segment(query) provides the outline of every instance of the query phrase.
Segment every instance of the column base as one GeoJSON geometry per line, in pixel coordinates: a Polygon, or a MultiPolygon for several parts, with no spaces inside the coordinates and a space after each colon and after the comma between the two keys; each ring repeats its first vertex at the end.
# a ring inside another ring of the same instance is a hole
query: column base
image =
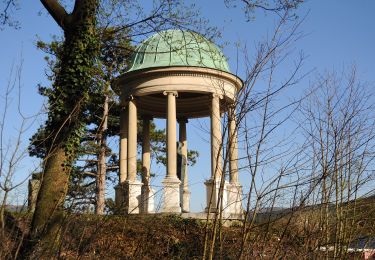
{"type": "Polygon", "coordinates": [[[140,212],[141,200],[141,188],[143,184],[140,181],[136,180],[134,181],[125,181],[124,186],[124,204],[123,202],[125,213],[128,214],[137,214],[140,212]]]}
{"type": "Polygon", "coordinates": [[[162,212],[165,213],[181,213],[180,198],[180,180],[177,178],[165,178],[162,183],[164,187],[164,192],[163,197],[164,195],[163,201],[163,205],[162,212]]]}
{"type": "Polygon", "coordinates": [[[144,213],[155,213],[154,198],[155,194],[153,189],[148,185],[143,185],[141,191],[142,197],[141,195],[142,201],[141,212],[144,213]]]}
{"type": "MultiPolygon", "coordinates": [[[[206,192],[207,198],[206,196],[207,202],[207,207],[205,208],[205,212],[209,212],[214,213],[219,211],[220,207],[220,204],[218,208],[219,193],[220,185],[220,180],[213,181],[215,180],[211,179],[210,179],[205,182],[206,188],[206,192]]],[[[227,189],[226,187],[228,183],[226,180],[224,183],[222,200],[222,204],[223,214],[226,215],[227,211],[227,189]]]]}
{"type": "Polygon", "coordinates": [[[228,183],[227,186],[227,194],[228,198],[227,205],[227,212],[230,216],[231,217],[238,218],[242,218],[243,217],[242,198],[242,186],[238,183],[228,183]]]}
{"type": "Polygon", "coordinates": [[[182,190],[181,199],[181,209],[183,213],[187,213],[190,212],[190,195],[191,193],[187,190],[182,190]]]}

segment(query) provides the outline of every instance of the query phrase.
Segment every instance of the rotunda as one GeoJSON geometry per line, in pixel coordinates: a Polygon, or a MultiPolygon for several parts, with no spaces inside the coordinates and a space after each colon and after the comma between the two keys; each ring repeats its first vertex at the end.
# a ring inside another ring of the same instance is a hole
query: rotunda
{"type": "Polygon", "coordinates": [[[228,131],[231,141],[227,143],[229,147],[229,181],[224,181],[223,202],[223,208],[227,214],[233,216],[241,214],[241,186],[238,180],[237,130],[234,106],[237,92],[242,88],[242,80],[230,72],[228,64],[225,57],[218,47],[201,35],[192,31],[180,30],[167,30],[156,33],[138,46],[132,59],[130,69],[114,81],[112,87],[120,97],[120,102],[122,107],[120,119],[120,157],[119,184],[116,188],[116,204],[124,209],[127,214],[138,213],[150,213],[155,212],[154,203],[154,193],[150,185],[150,121],[154,118],[166,118],[167,152],[166,176],[163,181],[163,193],[162,212],[174,213],[189,212],[190,204],[190,194],[188,185],[186,125],[191,118],[210,117],[211,151],[211,173],[205,183],[207,191],[207,204],[206,211],[213,212],[217,210],[220,183],[222,176],[222,151],[223,144],[221,126],[221,117],[223,113],[228,113],[228,131]],[[142,172],[142,180],[137,180],[137,118],[143,119],[142,172]],[[181,165],[177,166],[177,121],[179,128],[179,153],[182,158],[181,165]]]}

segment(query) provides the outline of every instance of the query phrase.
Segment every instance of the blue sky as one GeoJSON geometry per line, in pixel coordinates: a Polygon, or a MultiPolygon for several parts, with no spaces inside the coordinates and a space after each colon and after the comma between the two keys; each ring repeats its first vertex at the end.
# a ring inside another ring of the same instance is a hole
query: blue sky
{"type": "MultiPolygon", "coordinates": [[[[374,64],[375,56],[375,17],[373,13],[375,9],[375,1],[369,0],[356,1],[352,0],[310,0],[305,3],[297,10],[297,14],[305,19],[299,29],[306,35],[296,43],[292,55],[298,55],[301,50],[307,58],[304,63],[303,72],[313,71],[296,87],[301,90],[305,89],[314,77],[315,73],[334,69],[341,70],[346,66],[356,64],[360,81],[375,84],[375,68],[374,64]]],[[[37,93],[37,84],[48,84],[45,74],[46,63],[43,59],[44,54],[36,49],[35,44],[39,38],[46,41],[53,35],[61,35],[61,31],[51,17],[47,15],[39,1],[24,1],[20,5],[21,9],[17,13],[22,28],[18,30],[7,28],[0,32],[0,48],[1,52],[0,69],[0,84],[2,94],[7,81],[12,64],[18,64],[22,58],[23,62],[22,81],[22,109],[29,115],[37,113],[42,106],[43,100],[37,93]]],[[[230,68],[235,71],[237,50],[235,43],[239,41],[241,49],[246,45],[250,55],[255,52],[254,45],[271,33],[275,20],[274,15],[257,12],[255,21],[246,22],[240,6],[236,8],[226,8],[222,0],[197,1],[189,0],[201,9],[202,16],[208,19],[212,25],[217,26],[223,33],[219,43],[228,42],[223,51],[229,59],[230,68]]],[[[189,169],[189,178],[192,185],[192,211],[199,211],[204,208],[205,200],[205,191],[203,183],[209,176],[209,151],[208,136],[200,130],[200,124],[208,124],[207,120],[193,121],[188,125],[188,139],[190,148],[199,151],[201,155],[196,165],[189,169]]],[[[7,120],[8,128],[7,134],[12,137],[12,132],[19,124],[17,115],[12,113],[7,120]]],[[[22,180],[21,176],[26,176],[32,160],[26,159],[19,169],[17,180],[22,180]]],[[[27,145],[29,137],[34,133],[37,126],[43,122],[41,118],[25,133],[23,145],[27,145]]],[[[23,200],[22,194],[26,186],[24,184],[18,193],[12,197],[23,200]]],[[[244,68],[239,65],[239,76],[243,76],[244,68]]],[[[157,168],[157,172],[162,176],[165,169],[157,168]]],[[[241,64],[243,54],[240,52],[239,64],[241,64]]],[[[290,68],[286,67],[281,70],[287,73],[290,68]]],[[[158,124],[163,125],[162,120],[158,124]]]]}

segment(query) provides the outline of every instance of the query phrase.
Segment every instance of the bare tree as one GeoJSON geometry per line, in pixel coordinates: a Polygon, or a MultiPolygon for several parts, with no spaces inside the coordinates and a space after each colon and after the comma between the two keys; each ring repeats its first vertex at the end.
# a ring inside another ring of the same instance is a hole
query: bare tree
{"type": "MultiPolygon", "coordinates": [[[[3,244],[10,236],[12,231],[7,227],[6,218],[6,213],[10,195],[26,181],[35,169],[28,168],[29,173],[24,176],[20,175],[22,165],[28,154],[28,142],[24,140],[27,139],[27,131],[34,125],[37,115],[33,115],[27,116],[22,110],[21,92],[22,78],[22,60],[19,65],[12,65],[7,85],[1,87],[3,95],[1,97],[2,102],[0,124],[0,211],[0,236],[3,244]]],[[[0,250],[0,258],[11,258],[15,252],[17,253],[22,242],[22,237],[17,243],[11,244],[16,248],[10,247],[5,247],[0,250]]]]}
{"type": "Polygon", "coordinates": [[[302,109],[303,119],[306,123],[303,127],[310,144],[305,151],[311,161],[311,173],[316,189],[314,201],[321,202],[319,224],[321,232],[318,246],[326,249],[333,248],[331,256],[328,249],[325,256],[343,258],[347,253],[347,245],[358,237],[360,233],[357,226],[359,197],[373,192],[372,184],[374,179],[375,125],[373,91],[357,79],[356,67],[354,67],[348,72],[344,71],[340,76],[337,72],[329,72],[319,75],[309,100],[302,109]]]}
{"type": "Polygon", "coordinates": [[[14,18],[14,14],[17,9],[18,11],[19,5],[19,4],[18,0],[2,0],[0,4],[0,30],[4,29],[7,26],[15,28],[19,28],[19,24],[18,20],[14,18]]]}
{"type": "MultiPolygon", "coordinates": [[[[291,122],[291,115],[295,113],[302,100],[298,97],[293,100],[287,100],[281,104],[277,100],[285,92],[297,84],[304,75],[299,72],[305,57],[301,54],[298,56],[290,73],[282,82],[278,81],[274,78],[280,68],[289,55],[292,46],[302,35],[298,30],[301,21],[291,18],[292,7],[285,7],[280,17],[273,33],[267,40],[258,44],[256,53],[253,58],[248,57],[247,50],[244,50],[247,70],[243,88],[238,94],[235,104],[227,104],[228,117],[236,116],[237,120],[235,128],[238,133],[240,156],[238,160],[241,174],[249,174],[248,183],[249,190],[245,191],[246,198],[245,214],[241,234],[241,247],[236,257],[245,258],[257,251],[253,246],[259,240],[252,237],[257,213],[263,208],[272,208],[280,203],[279,194],[294,187],[296,183],[285,181],[295,175],[295,170],[298,152],[292,140],[293,136],[278,137],[277,131],[286,124],[291,122]],[[272,166],[274,175],[267,174],[267,178],[263,176],[272,166]],[[263,91],[259,86],[263,86],[263,91]]],[[[203,258],[207,257],[211,260],[215,254],[215,243],[218,238],[220,248],[222,244],[221,237],[221,220],[223,208],[222,197],[218,202],[215,218],[212,229],[206,224],[205,242],[203,258]]],[[[238,136],[230,136],[228,129],[228,121],[226,116],[223,125],[223,139],[228,138],[228,144],[224,149],[223,158],[216,158],[223,161],[222,173],[231,175],[227,168],[230,163],[229,149],[231,142],[238,136]]],[[[221,179],[220,195],[223,195],[225,177],[221,179]]],[[[293,182],[298,182],[300,178],[294,178],[293,182]]]]}

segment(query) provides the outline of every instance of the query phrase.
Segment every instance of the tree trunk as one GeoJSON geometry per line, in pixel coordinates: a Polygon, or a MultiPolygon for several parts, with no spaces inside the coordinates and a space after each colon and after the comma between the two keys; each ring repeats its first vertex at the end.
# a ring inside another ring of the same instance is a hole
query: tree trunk
{"type": "Polygon", "coordinates": [[[31,226],[32,237],[36,238],[43,234],[46,242],[48,242],[48,248],[55,247],[53,246],[59,239],[59,231],[61,224],[63,213],[63,205],[68,186],[70,169],[64,167],[63,163],[67,158],[64,149],[58,147],[46,160],[43,177],[39,193],[38,194],[37,202],[31,226]]]}
{"type": "MultiPolygon", "coordinates": [[[[106,93],[103,106],[103,114],[102,123],[99,128],[99,132],[98,134],[99,138],[98,142],[100,143],[100,149],[98,161],[98,168],[96,194],[96,211],[95,213],[100,215],[104,214],[105,202],[105,196],[106,174],[106,150],[107,146],[106,141],[106,132],[108,124],[108,96],[106,93]]],[[[103,91],[107,91],[106,89],[103,91]]]]}
{"type": "MultiPolygon", "coordinates": [[[[59,70],[52,88],[53,95],[49,96],[49,106],[48,119],[46,125],[48,136],[46,143],[49,150],[46,154],[44,165],[42,181],[36,204],[30,232],[32,241],[39,241],[44,245],[48,246],[47,252],[56,253],[60,238],[60,233],[64,212],[64,202],[68,187],[71,168],[75,158],[75,153],[79,145],[82,129],[82,117],[93,75],[93,65],[98,51],[96,35],[96,14],[99,0],[76,0],[72,14],[67,14],[65,10],[57,0],[40,0],[44,6],[58,24],[64,31],[65,38],[59,70]]],[[[29,247],[27,251],[34,249],[29,247]]]]}

